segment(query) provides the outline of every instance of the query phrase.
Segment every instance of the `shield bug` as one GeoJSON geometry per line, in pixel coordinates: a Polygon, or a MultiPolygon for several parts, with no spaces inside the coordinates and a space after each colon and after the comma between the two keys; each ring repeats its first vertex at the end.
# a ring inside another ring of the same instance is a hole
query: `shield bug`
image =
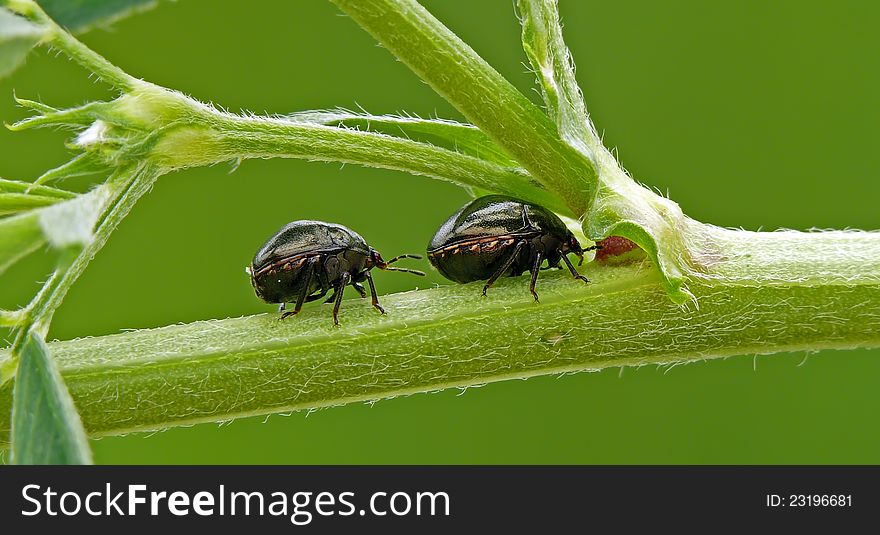
{"type": "Polygon", "coordinates": [[[541,264],[546,260],[549,268],[558,268],[562,260],[575,278],[588,282],[587,278],[579,274],[568,258],[568,254],[576,254],[583,263],[583,252],[601,248],[597,246],[583,248],[559,217],[547,209],[529,202],[501,195],[490,195],[473,200],[450,217],[440,228],[431,241],[427,251],[430,263],[446,278],[461,283],[484,280],[483,296],[500,276],[518,276],[528,270],[531,274],[530,291],[537,302],[538,298],[535,288],[541,264]]]}
{"type": "Polygon", "coordinates": [[[422,259],[419,255],[403,254],[387,261],[357,233],[342,225],[318,221],[302,220],[289,223],[283,227],[264,244],[255,255],[252,264],[246,268],[257,296],[268,303],[280,303],[279,311],[282,319],[298,313],[304,303],[321,299],[332,289],[333,293],[325,302],[334,302],[333,315],[334,324],[338,325],[338,314],[344,289],[349,284],[365,299],[366,291],[361,282],[367,281],[370,288],[372,305],[384,315],[384,310],[379,304],[370,270],[375,267],[390,271],[400,271],[425,276],[421,271],[389,266],[402,258],[422,259]],[[294,311],[284,311],[287,302],[295,302],[294,311]]]}

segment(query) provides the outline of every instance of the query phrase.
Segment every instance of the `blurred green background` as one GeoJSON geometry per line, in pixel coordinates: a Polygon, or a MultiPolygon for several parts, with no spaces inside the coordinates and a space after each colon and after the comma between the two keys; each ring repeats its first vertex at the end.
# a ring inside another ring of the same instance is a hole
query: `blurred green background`
{"type": "MultiPolygon", "coordinates": [[[[594,122],[634,176],[673,197],[689,215],[707,222],[750,229],[880,228],[880,135],[879,4],[864,2],[561,1],[565,31],[594,122]]],[[[97,440],[92,443],[99,463],[880,463],[879,393],[880,350],[740,357],[678,367],[627,369],[491,384],[483,387],[279,416],[97,440]]],[[[289,160],[247,161],[232,175],[224,165],[166,175],[135,209],[73,289],[55,319],[49,338],[64,339],[272,310],[256,299],[242,269],[260,244],[280,226],[293,219],[314,218],[343,223],[357,230],[386,255],[422,251],[439,223],[467,199],[463,191],[450,184],[388,171],[289,160]],[[179,273],[192,265],[206,265],[196,285],[179,273]]],[[[227,0],[181,0],[84,35],[82,40],[132,74],[234,110],[276,113],[337,106],[462,119],[452,108],[329,2],[321,0],[270,0],[256,4],[227,0]]],[[[511,0],[471,2],[434,0],[426,6],[522,90],[539,100],[519,44],[519,29],[511,0]]],[[[0,82],[0,119],[10,123],[26,114],[13,106],[12,93],[64,107],[109,95],[69,61],[39,51],[12,78],[0,82]]],[[[14,134],[0,128],[0,177],[28,180],[69,158],[64,133],[45,130],[14,134]]],[[[0,308],[25,304],[52,267],[49,255],[34,255],[0,280],[0,308]]],[[[388,273],[375,274],[381,294],[447,282],[433,271],[425,281],[388,273]]],[[[84,191],[88,179],[65,184],[84,191]]]]}

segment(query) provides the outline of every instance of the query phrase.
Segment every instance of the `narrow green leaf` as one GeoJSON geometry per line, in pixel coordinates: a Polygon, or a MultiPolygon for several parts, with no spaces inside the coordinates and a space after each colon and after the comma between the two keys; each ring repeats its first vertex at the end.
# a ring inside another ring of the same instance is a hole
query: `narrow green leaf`
{"type": "Polygon", "coordinates": [[[0,216],[12,214],[36,208],[52,205],[63,200],[56,197],[43,196],[20,193],[0,193],[0,216]]]}
{"type": "Polygon", "coordinates": [[[77,195],[76,193],[48,186],[36,185],[30,182],[9,180],[0,178],[0,192],[7,193],[25,193],[47,197],[51,197],[59,199],[72,199],[77,195]]]}
{"type": "MultiPolygon", "coordinates": [[[[103,185],[86,194],[41,208],[27,211],[10,217],[0,219],[0,275],[16,262],[47,243],[57,250],[66,250],[72,247],[80,247],[87,244],[92,240],[93,232],[99,216],[107,201],[109,193],[108,187],[103,185]]],[[[10,198],[9,203],[19,202],[26,195],[11,193],[1,193],[0,198],[0,211],[2,211],[3,199],[10,198]]],[[[46,196],[36,197],[53,203],[57,200],[46,196]]]]}
{"type": "Polygon", "coordinates": [[[42,114],[57,112],[58,110],[41,102],[27,99],[22,99],[16,96],[14,89],[13,92],[13,97],[17,104],[25,108],[30,109],[42,114]]]}
{"type": "Polygon", "coordinates": [[[44,173],[34,181],[34,185],[37,186],[54,181],[59,181],[64,179],[93,174],[108,170],[108,166],[97,155],[90,153],[84,153],[77,156],[65,163],[44,173]]]}
{"type": "Polygon", "coordinates": [[[0,7],[0,78],[4,77],[21,65],[29,52],[40,40],[45,34],[45,29],[21,17],[14,14],[7,9],[0,7]]]}
{"type": "MultiPolygon", "coordinates": [[[[45,238],[59,253],[59,264],[51,278],[45,282],[41,290],[28,305],[26,323],[20,326],[22,330],[46,335],[54,313],[63,301],[65,295],[95,255],[103,246],[120,221],[127,215],[138,199],[148,191],[160,173],[148,164],[119,168],[104,184],[88,193],[50,207],[32,211],[28,215],[35,217],[45,238]]],[[[0,384],[5,384],[15,376],[23,340],[20,335],[14,342],[11,353],[0,357],[0,384]]]]}
{"type": "Polygon", "coordinates": [[[0,220],[0,276],[7,269],[21,259],[38,249],[46,243],[46,239],[41,228],[37,211],[32,211],[26,213],[6,218],[0,220]]]}
{"type": "Polygon", "coordinates": [[[37,333],[29,332],[22,347],[18,374],[14,386],[12,416],[11,450],[11,461],[16,464],[91,464],[92,458],[85,432],[70,395],[44,341],[37,333]]]}
{"type": "MultiPolygon", "coordinates": [[[[509,155],[488,136],[474,125],[443,119],[424,119],[413,116],[373,115],[356,113],[341,109],[325,111],[305,111],[286,116],[292,121],[354,129],[361,131],[374,132],[420,142],[426,142],[486,161],[495,163],[511,169],[518,169],[521,176],[528,176],[527,172],[520,167],[518,162],[509,155]]],[[[494,190],[465,183],[458,183],[474,197],[505,191],[494,190]]],[[[544,197],[543,204],[555,210],[568,213],[567,207],[549,192],[544,197]]],[[[523,189],[514,196],[522,196],[526,193],[523,189]]],[[[518,189],[511,182],[508,189],[518,189]]],[[[519,176],[511,175],[513,179],[520,180],[519,176]]]]}
{"type": "Polygon", "coordinates": [[[82,106],[60,110],[49,107],[39,107],[39,103],[28,100],[16,98],[16,102],[23,107],[37,111],[37,115],[27,117],[12,124],[5,125],[11,131],[23,131],[31,128],[49,126],[56,127],[60,126],[73,128],[79,130],[92,125],[100,116],[100,112],[108,106],[106,102],[90,102],[82,106]]]}
{"type": "Polygon", "coordinates": [[[49,243],[57,249],[66,249],[72,246],[77,247],[87,245],[92,239],[96,224],[110,194],[108,186],[105,184],[87,193],[74,198],[36,211],[43,234],[49,243]]]}
{"type": "Polygon", "coordinates": [[[518,163],[488,136],[474,125],[443,119],[425,119],[413,116],[373,115],[356,113],[345,110],[331,110],[327,111],[312,111],[302,112],[287,116],[291,120],[377,132],[398,137],[427,141],[483,159],[507,166],[518,166],[518,163]]]}

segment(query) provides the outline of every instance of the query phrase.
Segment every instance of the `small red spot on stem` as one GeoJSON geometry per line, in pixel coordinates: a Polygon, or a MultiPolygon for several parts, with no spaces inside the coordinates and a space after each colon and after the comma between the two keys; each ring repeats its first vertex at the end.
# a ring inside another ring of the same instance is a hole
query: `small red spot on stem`
{"type": "Polygon", "coordinates": [[[596,243],[602,247],[596,253],[595,260],[598,262],[615,262],[620,257],[629,253],[639,248],[635,243],[626,238],[618,236],[610,236],[596,243]]]}

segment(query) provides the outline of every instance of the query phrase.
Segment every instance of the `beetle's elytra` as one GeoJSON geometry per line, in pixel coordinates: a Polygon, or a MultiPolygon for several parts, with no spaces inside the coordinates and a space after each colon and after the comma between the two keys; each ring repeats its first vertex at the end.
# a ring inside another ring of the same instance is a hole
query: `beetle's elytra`
{"type": "Polygon", "coordinates": [[[289,223],[283,227],[262,246],[247,269],[257,296],[268,303],[280,303],[281,319],[297,314],[301,309],[303,303],[321,299],[332,289],[333,293],[325,302],[334,302],[333,315],[334,324],[338,325],[338,314],[344,289],[349,283],[364,299],[367,292],[361,283],[366,280],[370,288],[372,304],[378,311],[384,314],[384,310],[379,304],[370,270],[375,267],[385,270],[406,272],[424,276],[421,271],[389,266],[402,258],[422,259],[419,255],[401,255],[386,261],[357,233],[342,225],[318,221],[302,220],[289,223]],[[285,311],[285,305],[289,302],[295,302],[294,311],[285,311]]]}
{"type": "Polygon", "coordinates": [[[531,273],[530,291],[537,302],[538,298],[535,288],[539,271],[545,259],[551,269],[559,267],[560,261],[564,262],[574,277],[587,282],[587,278],[579,274],[568,258],[568,253],[579,256],[582,264],[584,252],[600,248],[596,246],[583,248],[561,220],[549,210],[529,202],[501,195],[489,195],[474,200],[452,215],[440,228],[431,241],[427,251],[430,263],[446,278],[461,283],[484,280],[483,295],[500,276],[518,276],[527,271],[531,273]]]}

